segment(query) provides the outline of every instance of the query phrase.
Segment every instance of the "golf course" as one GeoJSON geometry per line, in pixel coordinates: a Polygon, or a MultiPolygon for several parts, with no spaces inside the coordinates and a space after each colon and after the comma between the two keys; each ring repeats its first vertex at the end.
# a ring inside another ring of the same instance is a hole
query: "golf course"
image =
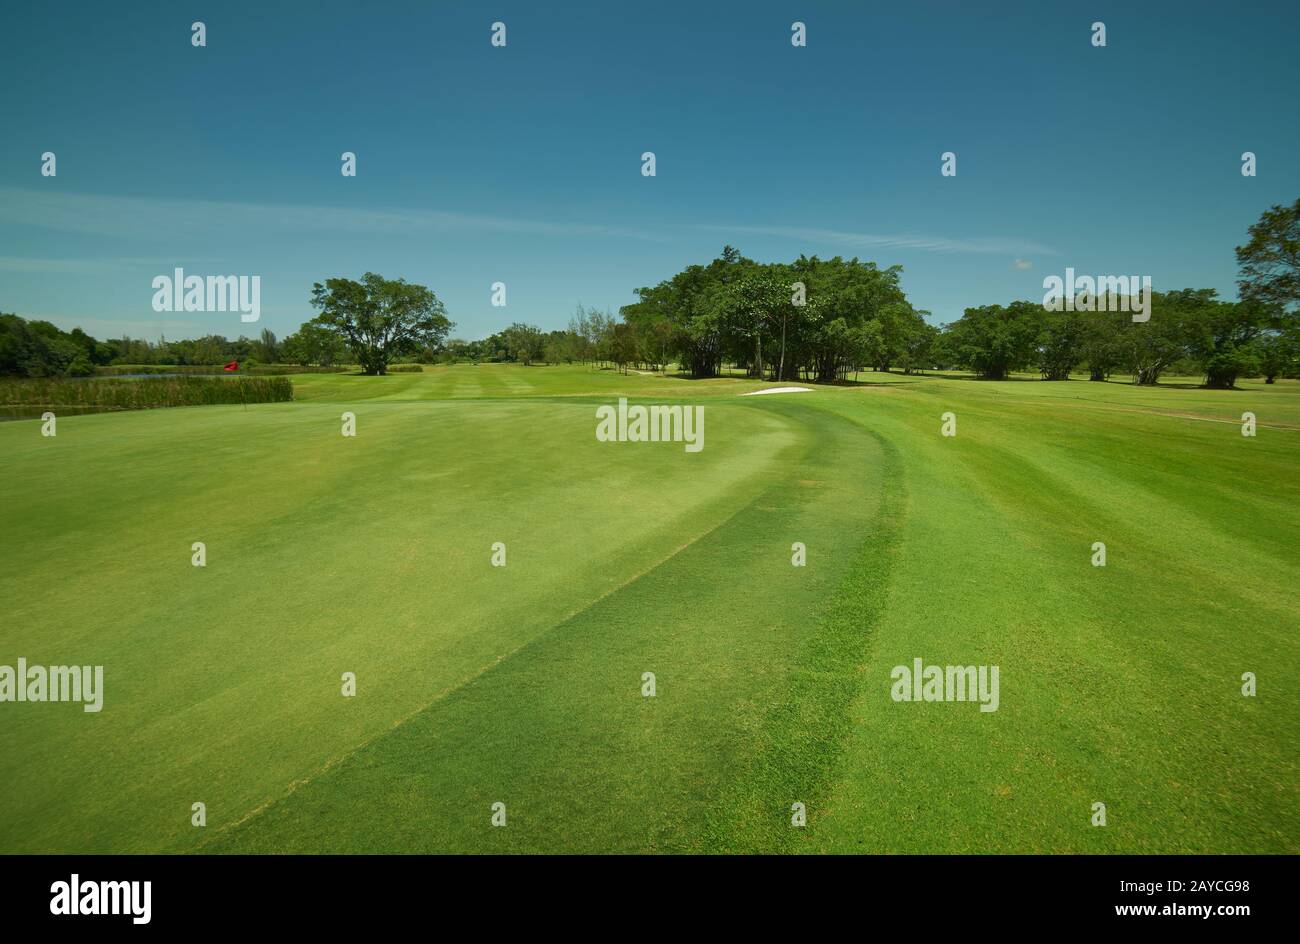
{"type": "Polygon", "coordinates": [[[17,853],[306,853],[339,852],[1300,853],[1300,637],[1300,381],[1240,378],[1235,389],[1201,389],[1198,378],[1164,377],[1159,385],[976,379],[967,373],[852,373],[840,383],[801,383],[809,392],[743,396],[779,384],[728,376],[696,380],[674,373],[482,362],[367,377],[356,371],[292,375],[293,401],[59,415],[54,437],[34,418],[0,423],[0,593],[5,603],[5,663],[104,666],[102,711],[67,703],[7,704],[0,736],[0,849],[17,853]],[[597,409],[619,401],[703,408],[703,449],[691,453],[679,442],[605,442],[596,437],[597,409]],[[926,665],[1000,667],[999,703],[894,700],[891,669],[926,665]]]}

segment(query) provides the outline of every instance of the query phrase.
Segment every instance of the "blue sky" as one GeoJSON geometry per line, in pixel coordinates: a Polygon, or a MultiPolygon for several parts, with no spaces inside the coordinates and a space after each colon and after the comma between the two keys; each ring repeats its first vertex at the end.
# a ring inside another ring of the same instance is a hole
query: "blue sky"
{"type": "Polygon", "coordinates": [[[635,300],[633,290],[715,256],[726,242],[761,261],[841,254],[903,266],[907,295],[942,324],[969,306],[1042,296],[1046,274],[1150,274],[1156,290],[1206,285],[1235,296],[1233,248],[1265,207],[1300,197],[1299,4],[1163,2],[828,3],[803,1],[731,3],[221,3],[7,4],[0,32],[0,309],[109,337],[290,332],[308,317],[312,282],[371,270],[433,287],[466,338],[481,337],[515,320],[562,328],[578,303],[614,309],[635,300]],[[154,313],[150,280],[179,266],[191,274],[261,275],[263,320],[244,326],[233,313],[154,313]],[[940,153],[957,153],[957,177],[940,177],[940,153]],[[358,177],[340,176],[341,152],[357,153],[358,177]],[[192,21],[207,23],[208,47],[190,46],[192,21]],[[792,21],[807,23],[808,47],[790,46],[792,21]],[[1258,177],[1241,177],[1240,154],[1257,153],[1258,177]],[[506,22],[508,46],[489,45],[492,21],[506,22]],[[42,152],[57,153],[58,177],[40,176],[42,152]],[[508,307],[491,307],[492,282],[506,282],[508,307]],[[1093,21],[1106,22],[1108,47],[1089,44],[1093,21]],[[640,175],[640,154],[656,152],[657,177],[640,175]]]}

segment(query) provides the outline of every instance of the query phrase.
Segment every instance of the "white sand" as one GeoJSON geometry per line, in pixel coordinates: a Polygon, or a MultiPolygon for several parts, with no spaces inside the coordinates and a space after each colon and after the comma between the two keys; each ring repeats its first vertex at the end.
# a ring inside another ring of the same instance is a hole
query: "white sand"
{"type": "Polygon", "coordinates": [[[752,391],[742,394],[744,396],[805,392],[813,392],[811,388],[792,386],[782,386],[752,391]]]}

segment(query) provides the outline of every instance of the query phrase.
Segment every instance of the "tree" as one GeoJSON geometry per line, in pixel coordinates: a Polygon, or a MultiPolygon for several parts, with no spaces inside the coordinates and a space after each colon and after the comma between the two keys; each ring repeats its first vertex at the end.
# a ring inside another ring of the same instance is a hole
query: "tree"
{"type": "Polygon", "coordinates": [[[1300,331],[1296,323],[1294,321],[1282,328],[1270,330],[1257,341],[1258,364],[1267,384],[1273,384],[1278,376],[1291,377],[1300,371],[1300,331]]]}
{"type": "Polygon", "coordinates": [[[842,369],[846,370],[850,366],[856,369],[879,364],[888,357],[885,353],[886,345],[883,335],[881,324],[878,320],[873,319],[852,330],[849,337],[849,363],[844,365],[842,369]]]}
{"type": "Polygon", "coordinates": [[[681,366],[694,377],[712,377],[720,372],[722,360],[735,338],[727,315],[731,298],[727,288],[754,265],[728,245],[721,255],[706,266],[693,265],[657,285],[636,289],[639,301],[619,309],[626,322],[643,327],[662,318],[671,325],[669,350],[660,352],[662,357],[670,353],[678,356],[681,366]]]}
{"type": "Polygon", "coordinates": [[[648,357],[653,363],[654,369],[665,371],[667,364],[669,351],[674,342],[675,331],[671,322],[665,318],[654,319],[644,330],[645,338],[645,351],[648,357]]]}
{"type": "Polygon", "coordinates": [[[1211,388],[1231,389],[1239,375],[1254,373],[1258,368],[1256,340],[1266,328],[1270,313],[1267,306],[1256,301],[1234,303],[1217,300],[1213,289],[1187,290],[1168,293],[1165,297],[1166,304],[1178,312],[1183,328],[1183,338],[1187,354],[1194,360],[1204,373],[1204,385],[1211,388]]]}
{"type": "Polygon", "coordinates": [[[585,308],[579,303],[574,317],[570,319],[568,331],[572,335],[576,359],[586,363],[594,359],[595,355],[596,345],[593,340],[592,317],[585,308]]]}
{"type": "MultiPolygon", "coordinates": [[[[85,345],[75,335],[67,334],[48,321],[27,321],[16,315],[0,313],[0,374],[34,377],[82,376],[94,373],[94,363],[85,345]]],[[[93,341],[82,333],[81,337],[93,341]]]]}
{"type": "Polygon", "coordinates": [[[514,323],[502,333],[508,354],[512,359],[525,366],[542,359],[545,351],[546,337],[538,327],[521,323],[514,323]]]}
{"type": "Polygon", "coordinates": [[[837,257],[829,259],[802,256],[788,267],[789,281],[804,281],[811,310],[806,305],[801,318],[801,336],[795,339],[794,346],[805,367],[812,367],[819,379],[836,379],[852,361],[855,367],[869,364],[878,370],[887,371],[891,365],[903,361],[916,336],[925,325],[924,319],[907,301],[900,285],[901,267],[895,266],[881,270],[875,263],[837,257]],[[829,327],[837,319],[843,319],[847,333],[829,327]],[[827,346],[832,339],[847,346],[827,346]],[[867,361],[860,360],[865,349],[867,361]],[[868,324],[875,326],[862,333],[868,324]]]}
{"type": "Polygon", "coordinates": [[[342,337],[336,332],[312,320],[300,325],[298,332],[284,339],[280,346],[283,357],[290,362],[308,365],[315,364],[326,367],[332,367],[346,356],[347,347],[342,337]]]}
{"type": "Polygon", "coordinates": [[[875,365],[880,372],[888,372],[892,364],[904,362],[907,349],[924,326],[924,321],[908,302],[900,298],[882,305],[873,317],[880,325],[881,345],[878,361],[875,365]]]}
{"type": "Polygon", "coordinates": [[[874,263],[851,259],[801,256],[792,263],[761,264],[745,258],[730,246],[706,266],[693,265],[655,286],[637,289],[638,302],[620,309],[626,322],[635,326],[643,358],[664,362],[675,353],[682,368],[698,378],[717,375],[724,360],[746,367],[750,376],[789,379],[813,372],[821,380],[836,380],[851,366],[860,366],[865,359],[884,370],[893,362],[910,364],[924,353],[930,339],[922,316],[908,303],[900,287],[901,268],[879,269],[874,263]],[[795,304],[796,283],[803,283],[802,304],[795,304]]]}
{"type": "Polygon", "coordinates": [[[609,357],[623,373],[627,373],[627,365],[638,358],[638,346],[634,331],[631,325],[624,323],[614,325],[610,345],[609,357]]]}
{"type": "Polygon", "coordinates": [[[1132,323],[1129,312],[1100,310],[1085,322],[1081,343],[1081,360],[1088,368],[1090,381],[1107,382],[1112,372],[1123,363],[1123,350],[1121,346],[1122,332],[1132,323]]]}
{"type": "Polygon", "coordinates": [[[1235,252],[1240,269],[1239,286],[1241,300],[1280,305],[1287,309],[1300,304],[1300,198],[1291,206],[1275,205],[1261,215],[1260,220],[1249,228],[1250,241],[1244,246],[1236,247],[1235,252]]]}
{"type": "Polygon", "coordinates": [[[1125,362],[1134,376],[1134,383],[1141,385],[1156,385],[1164,371],[1185,355],[1186,319],[1183,307],[1188,301],[1188,297],[1179,293],[1151,293],[1151,318],[1146,322],[1126,322],[1120,330],[1119,345],[1125,362]]]}
{"type": "Polygon", "coordinates": [[[1032,362],[1040,334],[1043,311],[1039,303],[1018,300],[1006,306],[992,305],[966,309],[961,319],[948,326],[949,342],[947,346],[959,365],[976,371],[985,379],[1005,379],[1011,371],[1025,367],[1032,362]]]}
{"type": "Polygon", "coordinates": [[[258,344],[258,349],[262,360],[267,363],[275,363],[281,354],[280,345],[274,333],[265,327],[261,332],[258,344]]]}
{"type": "MultiPolygon", "coordinates": [[[[754,352],[750,367],[750,375],[762,378],[764,365],[762,348],[764,335],[771,334],[779,318],[784,329],[790,305],[790,291],[778,276],[768,271],[758,270],[729,285],[728,326],[738,337],[752,340],[754,352]]],[[[784,333],[783,329],[781,355],[783,363],[784,353],[784,333]]]]}
{"type": "Polygon", "coordinates": [[[312,322],[337,333],[346,342],[366,375],[383,375],[392,358],[415,353],[423,347],[439,348],[454,324],[446,316],[443,304],[429,288],[400,280],[388,280],[374,273],[366,273],[359,282],[343,278],[330,279],[314,285],[310,303],[322,312],[312,322]]]}
{"type": "Polygon", "coordinates": [[[1087,322],[1098,317],[1098,313],[1062,312],[1043,312],[1043,327],[1038,346],[1039,366],[1043,379],[1051,381],[1067,381],[1075,365],[1083,360],[1087,333],[1087,322]]]}
{"type": "Polygon", "coordinates": [[[552,332],[546,339],[542,356],[547,364],[571,363],[570,351],[562,332],[552,332]]]}
{"type": "Polygon", "coordinates": [[[898,360],[905,373],[911,374],[934,366],[934,351],[939,332],[937,328],[923,321],[907,338],[898,360]]]}

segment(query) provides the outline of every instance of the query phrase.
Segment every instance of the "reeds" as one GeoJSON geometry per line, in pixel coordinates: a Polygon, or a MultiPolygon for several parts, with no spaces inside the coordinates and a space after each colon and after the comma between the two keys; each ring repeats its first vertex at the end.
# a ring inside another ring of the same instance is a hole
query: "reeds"
{"type": "Polygon", "coordinates": [[[293,400],[292,383],[285,377],[230,377],[185,376],[181,377],[148,377],[136,379],[93,378],[89,379],[59,378],[16,379],[0,377],[0,406],[42,407],[55,412],[61,407],[95,410],[125,410],[197,405],[285,402],[293,400]]]}

